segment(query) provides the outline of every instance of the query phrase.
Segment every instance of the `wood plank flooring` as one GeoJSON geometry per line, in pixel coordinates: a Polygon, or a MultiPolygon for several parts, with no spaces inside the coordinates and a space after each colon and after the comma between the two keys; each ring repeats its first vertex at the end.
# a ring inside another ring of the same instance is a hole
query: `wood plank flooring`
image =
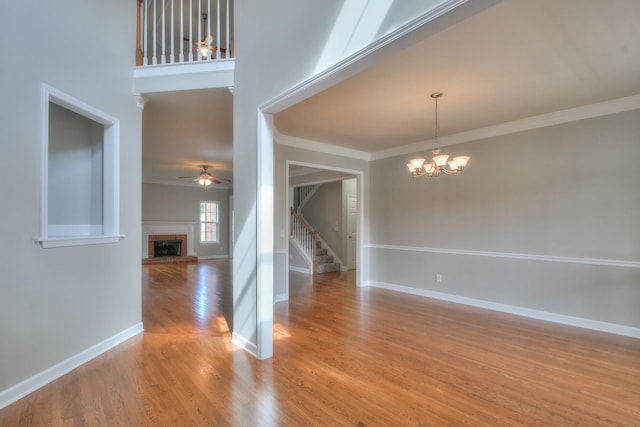
{"type": "Polygon", "coordinates": [[[4,409],[0,411],[0,426],[180,426],[184,425],[247,426],[406,426],[417,425],[566,426],[640,425],[640,340],[604,334],[372,288],[355,288],[353,273],[329,273],[312,279],[304,274],[291,273],[290,301],[275,305],[274,359],[260,362],[230,344],[229,323],[231,310],[230,263],[224,259],[193,264],[144,265],[143,270],[143,317],[145,332],[4,409]]]}

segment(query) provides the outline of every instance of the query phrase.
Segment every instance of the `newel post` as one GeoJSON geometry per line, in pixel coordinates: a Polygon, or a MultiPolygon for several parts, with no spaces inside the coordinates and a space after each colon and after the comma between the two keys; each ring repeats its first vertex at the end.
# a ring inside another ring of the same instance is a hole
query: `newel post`
{"type": "Polygon", "coordinates": [[[137,0],[137,21],[136,44],[136,66],[140,66],[143,65],[143,53],[141,47],[141,9],[143,0],[137,0]]]}

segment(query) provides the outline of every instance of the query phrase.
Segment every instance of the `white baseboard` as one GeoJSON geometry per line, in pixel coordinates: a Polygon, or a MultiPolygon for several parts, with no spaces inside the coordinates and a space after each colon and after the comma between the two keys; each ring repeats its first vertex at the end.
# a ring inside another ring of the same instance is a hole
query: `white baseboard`
{"type": "Polygon", "coordinates": [[[366,285],[374,287],[406,293],[431,298],[497,311],[550,322],[604,332],[619,335],[636,338],[640,338],[640,328],[577,317],[537,310],[460,296],[415,288],[399,285],[374,281],[368,281],[366,285]]]}
{"type": "Polygon", "coordinates": [[[310,269],[298,267],[293,266],[289,266],[289,270],[292,271],[293,271],[306,274],[312,274],[312,272],[310,269]]]}
{"type": "Polygon", "coordinates": [[[129,339],[143,331],[143,327],[142,323],[138,323],[111,337],[51,367],[46,369],[19,383],[5,390],[0,392],[0,409],[5,407],[66,374],[74,369],[129,339]]]}
{"type": "Polygon", "coordinates": [[[257,359],[259,359],[257,349],[257,345],[251,342],[245,338],[241,336],[234,331],[232,334],[232,343],[237,346],[246,351],[252,355],[257,359]]]}
{"type": "Polygon", "coordinates": [[[198,260],[204,260],[223,259],[228,259],[230,255],[226,254],[224,255],[218,255],[202,256],[198,256],[198,260]]]}
{"type": "Polygon", "coordinates": [[[285,294],[276,294],[274,297],[274,303],[276,303],[286,301],[289,299],[288,294],[284,293],[285,294]]]}

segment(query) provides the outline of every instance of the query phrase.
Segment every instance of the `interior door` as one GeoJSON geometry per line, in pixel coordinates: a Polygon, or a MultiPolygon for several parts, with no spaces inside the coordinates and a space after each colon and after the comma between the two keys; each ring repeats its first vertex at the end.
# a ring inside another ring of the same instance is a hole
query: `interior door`
{"type": "Polygon", "coordinates": [[[357,199],[356,195],[347,195],[347,255],[346,263],[348,269],[356,269],[356,253],[357,231],[357,199]]]}

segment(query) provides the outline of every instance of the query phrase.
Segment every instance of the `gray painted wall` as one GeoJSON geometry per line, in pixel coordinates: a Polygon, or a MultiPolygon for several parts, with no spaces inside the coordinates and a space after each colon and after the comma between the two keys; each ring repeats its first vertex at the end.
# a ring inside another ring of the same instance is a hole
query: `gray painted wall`
{"type": "Polygon", "coordinates": [[[104,126],[54,103],[50,103],[49,110],[48,196],[48,224],[84,224],[101,225],[103,221],[103,158],[104,126]]]}
{"type": "Polygon", "coordinates": [[[100,1],[63,0],[54,2],[4,2],[0,16],[0,51],[16,53],[5,58],[0,69],[0,91],[5,102],[0,103],[0,121],[2,153],[0,160],[0,197],[2,208],[0,233],[5,241],[0,250],[0,392],[41,372],[141,322],[141,247],[140,238],[141,114],[132,95],[131,69],[134,64],[135,4],[123,1],[100,1]],[[40,235],[40,187],[41,137],[41,84],[46,83],[120,120],[120,231],[127,237],[118,243],[45,249],[33,241],[40,235]],[[19,39],[28,26],[46,37],[45,45],[34,54],[19,39]],[[95,37],[82,37],[89,29],[95,37]],[[94,55],[96,43],[100,45],[100,53],[94,55]]]}
{"type": "Polygon", "coordinates": [[[458,177],[443,176],[436,179],[410,178],[404,164],[413,156],[402,156],[372,162],[371,185],[377,190],[371,193],[371,281],[411,287],[640,328],[640,269],[616,266],[590,265],[590,259],[640,261],[640,190],[640,170],[636,166],[640,153],[640,111],[636,110],[446,147],[444,151],[451,154],[470,154],[471,161],[466,172],[458,177]],[[450,254],[447,250],[457,250],[580,258],[585,264],[450,254]],[[443,283],[435,283],[435,274],[442,274],[443,283]]]}
{"type": "Polygon", "coordinates": [[[199,240],[200,232],[199,224],[195,226],[196,240],[194,244],[194,248],[199,257],[224,257],[229,255],[229,190],[214,188],[205,191],[199,187],[167,185],[144,183],[142,189],[142,221],[186,221],[199,222],[199,207],[201,201],[217,201],[219,205],[219,244],[200,244],[199,240]]]}

